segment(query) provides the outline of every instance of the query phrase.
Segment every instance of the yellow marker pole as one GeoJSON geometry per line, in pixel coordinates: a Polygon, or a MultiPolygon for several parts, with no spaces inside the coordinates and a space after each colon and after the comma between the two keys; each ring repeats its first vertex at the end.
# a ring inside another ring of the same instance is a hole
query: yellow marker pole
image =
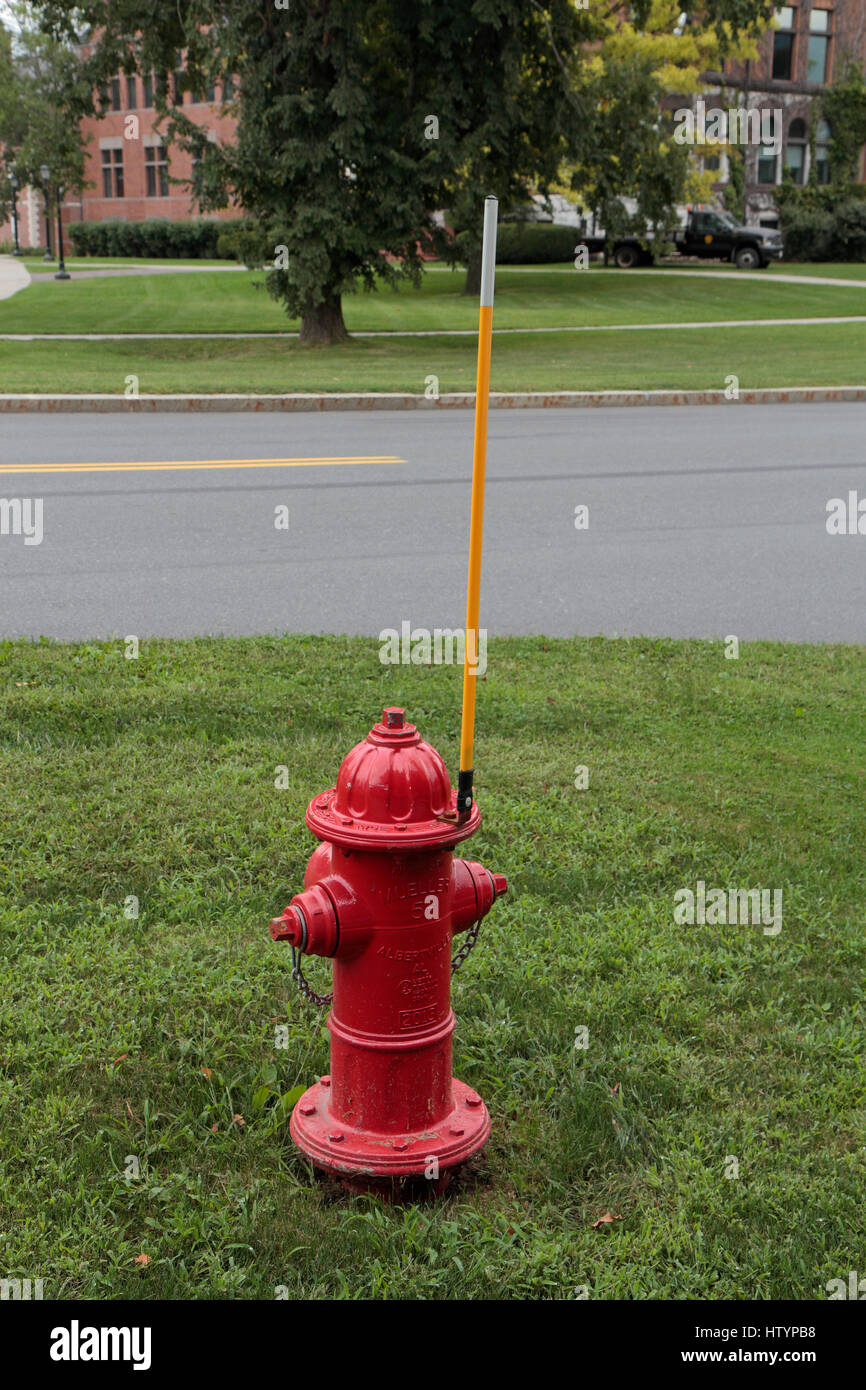
{"type": "Polygon", "coordinates": [[[461,742],[457,802],[458,820],[465,821],[471,813],[473,802],[474,727],[475,718],[482,546],[494,289],[494,280],[498,200],[491,196],[485,200],[479,321],[475,424],[466,619],[461,742]]]}

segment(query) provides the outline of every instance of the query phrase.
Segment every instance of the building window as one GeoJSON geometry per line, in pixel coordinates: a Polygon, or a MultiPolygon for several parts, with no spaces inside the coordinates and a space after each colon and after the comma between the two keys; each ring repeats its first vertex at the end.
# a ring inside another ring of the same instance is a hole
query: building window
{"type": "Polygon", "coordinates": [[[777,159],[775,146],[759,146],[757,162],[757,183],[767,185],[775,185],[777,181],[777,159]]]}
{"type": "Polygon", "coordinates": [[[816,178],[818,184],[830,184],[829,143],[832,137],[831,125],[823,119],[818,122],[816,133],[815,158],[816,178]]]}
{"type": "Polygon", "coordinates": [[[790,173],[795,184],[802,185],[805,181],[807,137],[806,121],[800,118],[795,118],[791,123],[789,127],[785,159],[785,167],[790,173]]]}
{"type": "Polygon", "coordinates": [[[782,80],[792,80],[793,70],[796,12],[795,7],[781,7],[774,12],[779,27],[773,33],[772,78],[782,80]]]}
{"type": "Polygon", "coordinates": [[[121,110],[121,95],[120,78],[117,76],[112,78],[110,83],[111,97],[111,110],[116,111],[121,110]]]}
{"type": "Polygon", "coordinates": [[[143,77],[143,106],[146,108],[153,108],[154,104],[153,93],[153,77],[151,73],[143,77]]]}
{"type": "Polygon", "coordinates": [[[167,197],[169,193],[167,159],[165,149],[160,146],[151,146],[146,148],[145,155],[145,165],[148,197],[167,197]]]}
{"type": "Polygon", "coordinates": [[[137,81],[135,76],[127,76],[127,98],[128,108],[134,110],[137,106],[137,81]]]}
{"type": "Polygon", "coordinates": [[[103,197],[108,198],[116,197],[121,199],[124,195],[123,158],[122,147],[113,149],[101,149],[102,169],[103,197]]]}
{"type": "Polygon", "coordinates": [[[229,75],[223,79],[222,88],[222,101],[226,103],[234,99],[236,85],[234,76],[229,75]]]}
{"type": "Polygon", "coordinates": [[[813,9],[809,18],[809,30],[807,81],[824,84],[828,79],[828,57],[830,33],[830,11],[813,9]]]}

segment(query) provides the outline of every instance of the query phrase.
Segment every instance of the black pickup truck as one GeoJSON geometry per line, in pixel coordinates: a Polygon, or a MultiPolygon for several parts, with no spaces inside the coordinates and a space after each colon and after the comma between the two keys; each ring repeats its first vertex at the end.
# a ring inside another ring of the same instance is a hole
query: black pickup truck
{"type": "MultiPolygon", "coordinates": [[[[743,226],[727,211],[689,209],[684,227],[676,228],[670,238],[679,256],[730,261],[740,269],[765,268],[770,261],[782,259],[783,249],[781,233],[768,228],[743,226]]],[[[654,257],[651,239],[645,247],[637,237],[625,236],[606,246],[617,267],[624,269],[653,263],[654,257]]],[[[604,249],[606,242],[602,236],[600,247],[591,249],[604,249]]]]}

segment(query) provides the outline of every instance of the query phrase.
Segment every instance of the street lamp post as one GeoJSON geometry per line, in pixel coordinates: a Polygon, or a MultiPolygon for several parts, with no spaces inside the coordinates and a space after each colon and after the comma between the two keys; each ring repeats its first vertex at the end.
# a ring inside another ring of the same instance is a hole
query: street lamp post
{"type": "MultiPolygon", "coordinates": [[[[59,182],[54,182],[53,187],[56,210],[57,228],[58,270],[53,277],[58,280],[69,280],[71,277],[65,268],[63,242],[62,217],[62,204],[65,190],[59,182]]],[[[45,189],[51,187],[51,172],[49,166],[43,165],[39,170],[45,189]]]]}
{"type": "Polygon", "coordinates": [[[50,194],[49,189],[50,171],[47,165],[41,165],[40,172],[43,194],[45,201],[45,224],[46,250],[42,261],[53,261],[51,220],[50,211],[50,194]]]}
{"type": "Polygon", "coordinates": [[[13,230],[13,237],[14,243],[13,256],[20,257],[22,254],[19,244],[19,230],[17,204],[17,190],[19,186],[19,182],[14,167],[9,172],[9,180],[12,198],[11,207],[13,230]]]}
{"type": "Polygon", "coordinates": [[[48,262],[53,261],[52,235],[51,230],[50,209],[46,196],[45,217],[46,250],[42,259],[48,262]]]}
{"type": "Polygon", "coordinates": [[[58,269],[53,278],[59,280],[67,280],[71,278],[65,267],[64,256],[62,222],[62,204],[65,191],[61,185],[57,184],[55,188],[57,223],[58,269]]]}

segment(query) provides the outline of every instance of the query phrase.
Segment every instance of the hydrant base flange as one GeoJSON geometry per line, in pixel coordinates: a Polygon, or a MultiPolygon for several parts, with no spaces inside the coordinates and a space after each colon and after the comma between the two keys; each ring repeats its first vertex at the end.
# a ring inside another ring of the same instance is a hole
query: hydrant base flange
{"type": "Polygon", "coordinates": [[[427,1129],[414,1133],[379,1133],[351,1127],[333,1118],[330,1111],[330,1078],[325,1077],[305,1092],[294,1108],[290,1123],[291,1136],[300,1149],[318,1166],[339,1174],[373,1177],[437,1177],[440,1171],[458,1166],[482,1148],[489,1137],[491,1126],[488,1112],[480,1096],[457,1078],[452,1079],[453,1108],[439,1122],[427,1129]]]}

